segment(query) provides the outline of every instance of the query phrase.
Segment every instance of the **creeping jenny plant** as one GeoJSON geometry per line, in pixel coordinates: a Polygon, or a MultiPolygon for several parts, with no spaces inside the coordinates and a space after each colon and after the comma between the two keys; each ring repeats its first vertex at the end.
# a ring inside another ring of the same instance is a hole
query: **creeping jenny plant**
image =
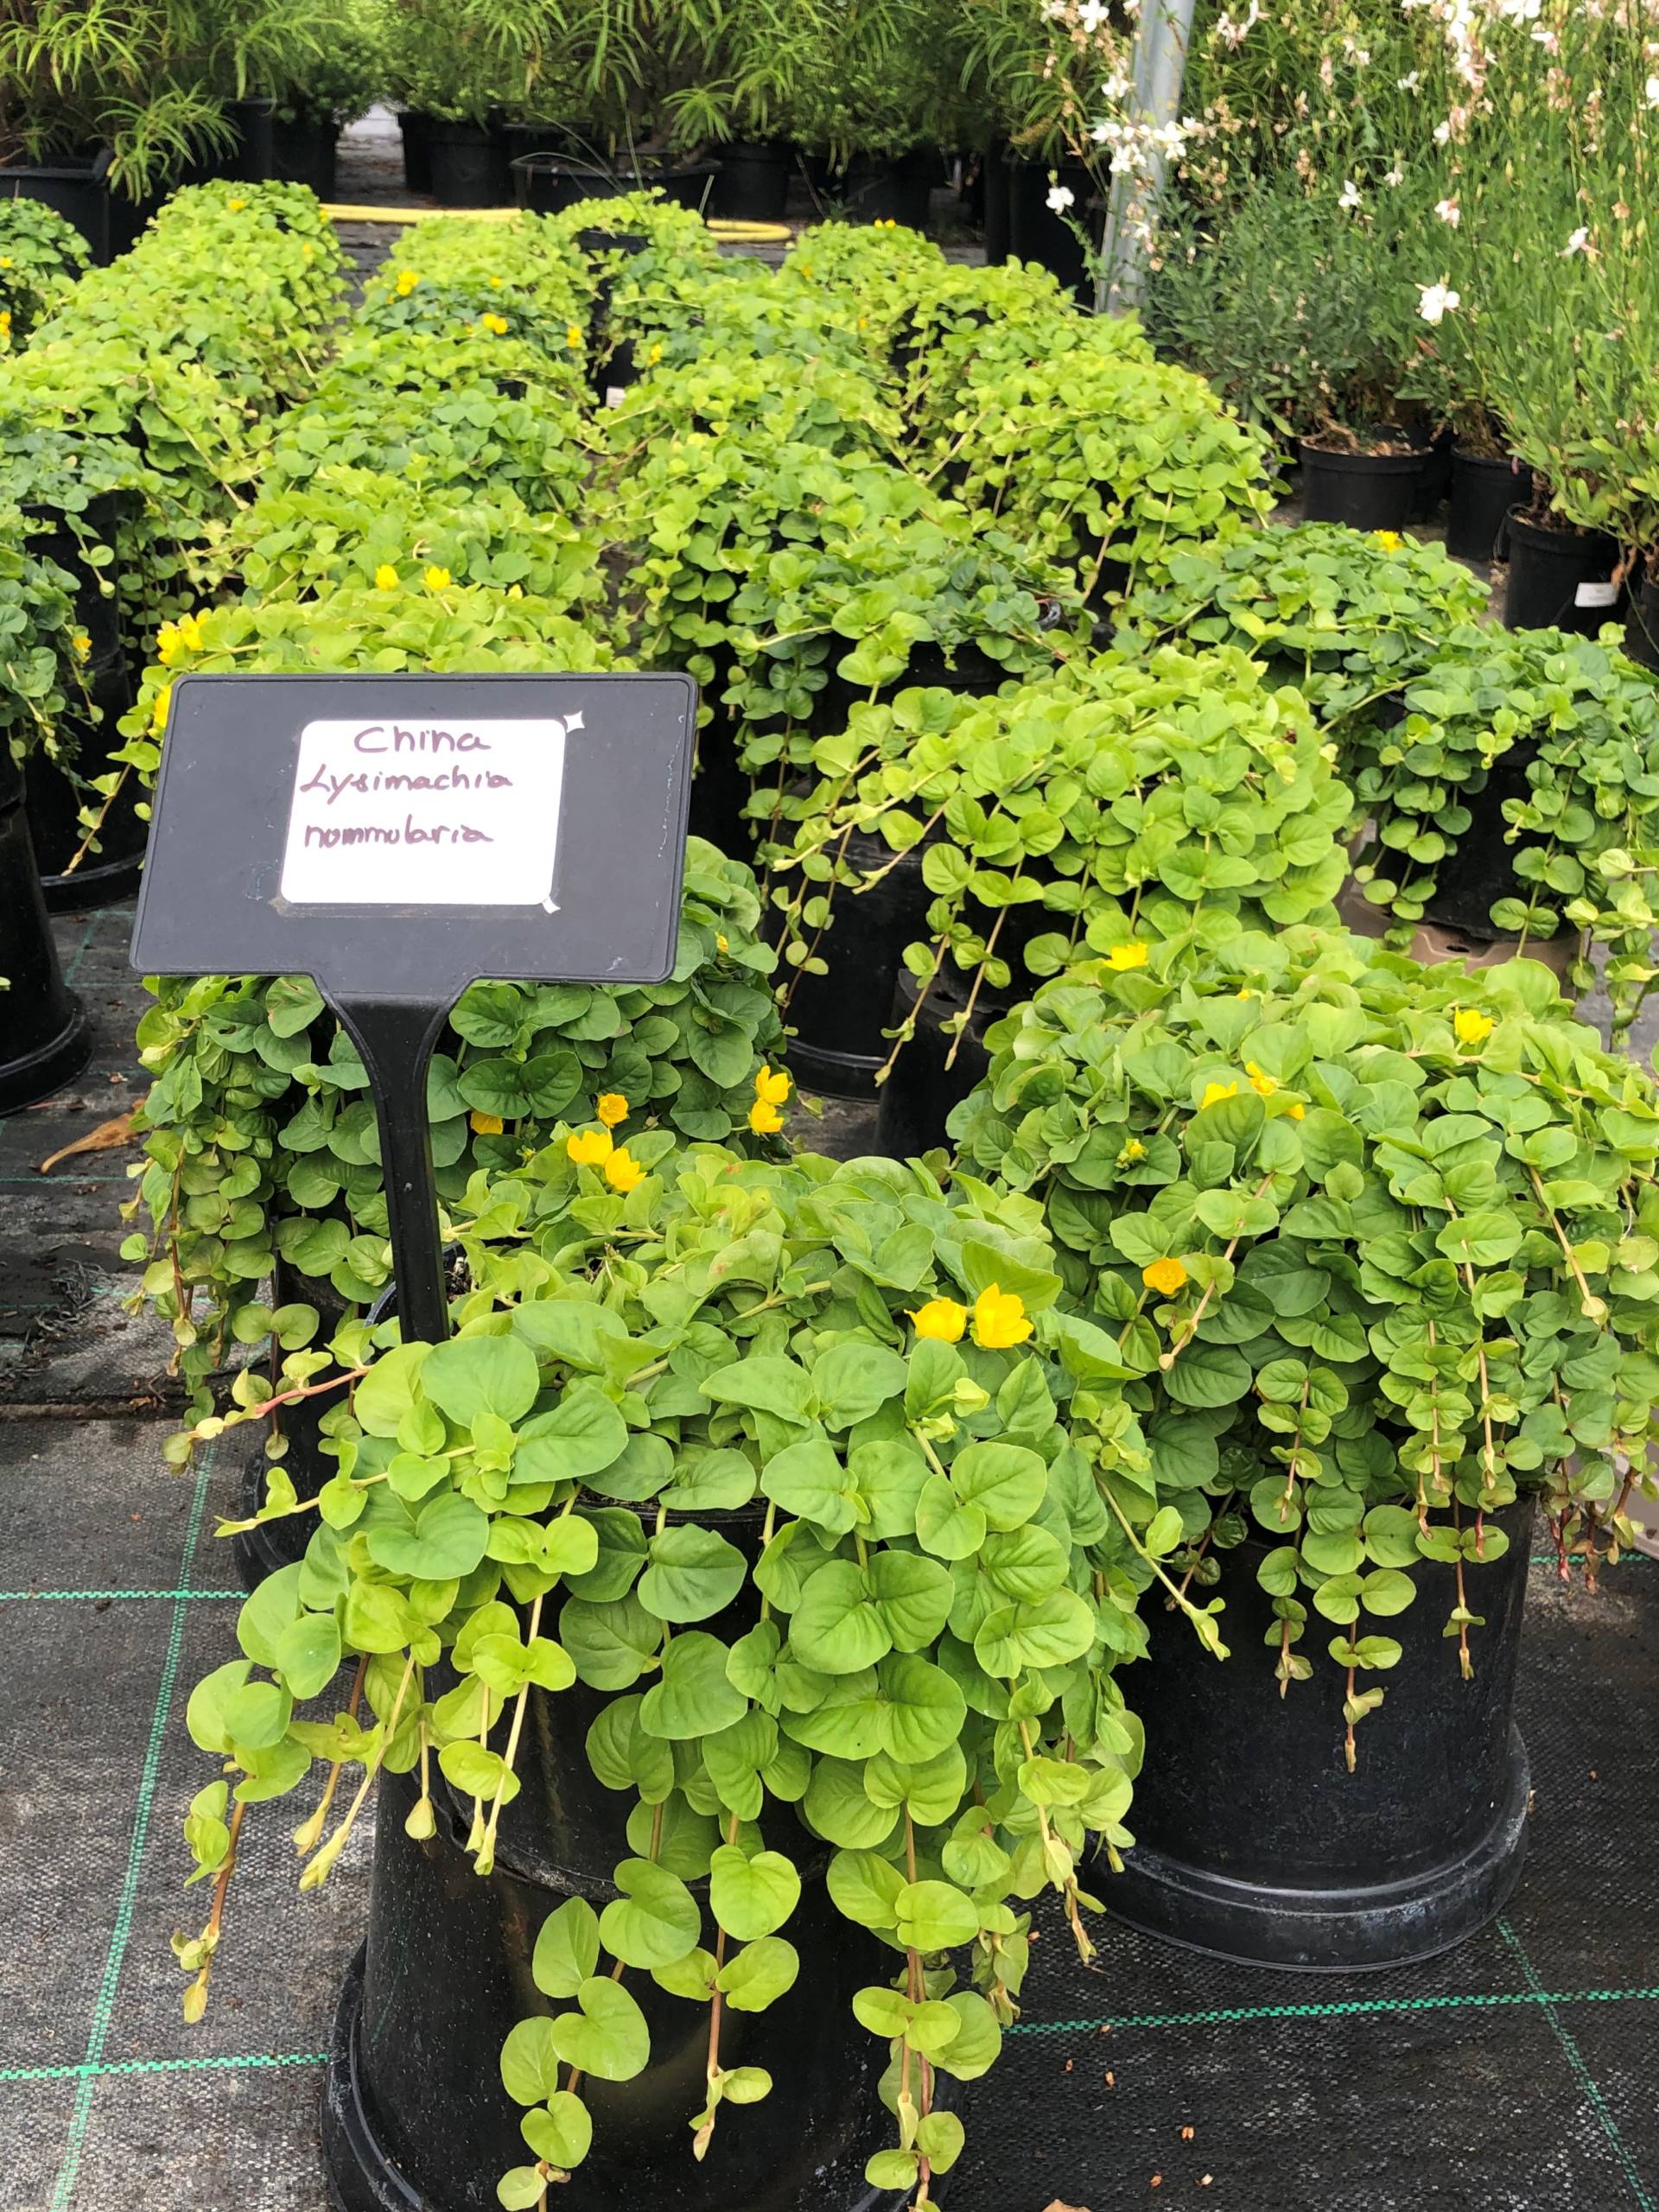
{"type": "Polygon", "coordinates": [[[1311,1671],[1299,1647],[1320,1618],[1336,1630],[1326,1649],[1349,1675],[1349,1731],[1382,1696],[1357,1677],[1395,1664],[1400,1647],[1367,1625],[1410,1604],[1420,1558],[1454,1562],[1462,1594],[1446,1630],[1469,1670],[1481,1564],[1506,1541],[1488,1516],[1523,1491],[1539,1495],[1554,1524],[1561,1560],[1628,1543],[1627,1505],[1659,1430],[1659,1109],[1653,1082],[1570,1016],[1541,966],[1521,960],[1472,976],[1453,963],[1426,969],[1344,934],[1300,928],[1234,936],[1202,959],[1154,945],[1145,965],[1118,973],[1103,962],[1049,984],[991,1031],[992,1069],[951,1119],[964,1161],[1040,1196],[1102,1373],[1120,1379],[1150,1452],[1133,1517],[1152,1527],[1173,1512],[1196,1581],[1214,1580],[1213,1554],[1254,1532],[1274,1541],[1257,1569],[1279,1619],[1274,1658],[1284,1688],[1311,1671]]]}
{"type": "MultiPolygon", "coordinates": [[[[587,1757],[601,1783],[635,1799],[613,1901],[601,1912],[575,1897],[548,1916],[534,1949],[537,2006],[508,2034],[500,2064],[532,2158],[499,2182],[504,2205],[537,2208],[587,2152],[592,2131],[575,2075],[627,2080],[649,2063],[648,2027],[630,1988],[645,1977],[709,2016],[706,2076],[685,2105],[694,2154],[773,2086],[764,2069],[721,2062],[722,2012],[764,2010],[797,1979],[789,1921],[826,1846],[830,1898],[892,1955],[853,2010],[892,2052],[882,2089],[895,2129],[868,2177],[924,2206],[963,2140],[938,2078],[974,2079],[994,2062],[1027,1967],[1028,1902],[1053,1889],[1086,1956],[1079,1869],[1096,1839],[1116,1857],[1142,1739],[1110,1670],[1142,1649],[1136,1555],[1122,1546],[1103,1417],[1080,1449],[1061,1423],[1076,1327],[1053,1310],[1060,1282],[1035,1202],[884,1160],[762,1162],[646,1133],[624,1192],[606,1177],[592,1125],[561,1135],[509,1178],[475,1177],[456,1216],[472,1280],[450,1341],[374,1351],[363,1322],[335,1337],[338,1450],[303,1561],[270,1576],[241,1611],[241,1656],[207,1676],[189,1700],[190,1732],[223,1766],[196,1801],[187,1833],[216,1898],[202,1935],[176,1942],[199,2014],[248,1808],[313,1787],[297,1839],[309,1888],[335,1863],[380,1770],[419,1777],[410,1831],[426,1837],[454,1810],[480,1874],[512,1859],[527,1703],[582,1684],[607,1700],[586,1733],[587,1757]],[[341,1662],[357,1668],[351,1709],[329,1714],[341,1662]]],[[[277,1474],[266,1515],[303,1510],[277,1474]]]]}

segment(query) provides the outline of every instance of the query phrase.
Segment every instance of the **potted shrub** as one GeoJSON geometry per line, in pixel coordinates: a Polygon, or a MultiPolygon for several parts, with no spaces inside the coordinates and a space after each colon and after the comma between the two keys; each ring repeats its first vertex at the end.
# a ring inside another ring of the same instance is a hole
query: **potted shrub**
{"type": "Polygon", "coordinates": [[[1599,946],[1616,1039],[1634,1022],[1655,978],[1647,859],[1654,841],[1649,823],[1659,798],[1659,703],[1649,677],[1608,647],[1560,632],[1529,631],[1503,637],[1465,626],[1402,691],[1403,720],[1390,728],[1356,724],[1345,759],[1358,818],[1371,818],[1376,843],[1363,851],[1354,872],[1366,899],[1390,919],[1396,943],[1425,918],[1516,954],[1561,949],[1573,989],[1591,989],[1599,979],[1589,954],[1599,946]]]}
{"type": "Polygon", "coordinates": [[[0,976],[5,977],[5,1046],[0,1060],[0,1111],[12,1112],[50,1094],[77,1074],[90,1055],[92,1034],[79,1001],[65,985],[44,903],[27,814],[21,760],[67,708],[78,680],[79,633],[72,576],[29,550],[23,516],[0,511],[0,976]]]}
{"type": "Polygon", "coordinates": [[[955,142],[959,76],[957,62],[960,16],[946,0],[870,0],[854,10],[819,9],[815,17],[811,50],[804,55],[794,125],[798,144],[823,164],[824,211],[855,223],[889,222],[918,232],[927,227],[932,186],[944,176],[940,149],[955,142]]]}
{"type": "Polygon", "coordinates": [[[0,200],[0,352],[10,352],[24,344],[35,324],[55,308],[86,268],[87,249],[80,231],[41,201],[29,197],[0,200]]]}
{"type": "Polygon", "coordinates": [[[1066,1357],[1100,1391],[1115,1554],[1154,1561],[1147,1767],[1135,1795],[1138,1845],[1108,1903],[1134,1923],[1238,1959],[1344,1968],[1421,1956],[1459,1939],[1499,1909],[1524,1850],[1528,1770],[1509,1715],[1534,1502],[1554,1523],[1563,1557],[1586,1529],[1629,1541],[1624,1507],[1647,1468],[1654,1425],[1659,1118],[1652,1082],[1568,1016],[1546,970],[1523,960],[1484,973],[1419,968],[1351,937],[1300,927],[1273,937],[1248,930],[1200,953],[1173,942],[1121,973],[1103,961],[1047,985],[991,1033],[991,1072],[952,1119],[964,1166],[1040,1198],[1081,1313],[1066,1357]]]}
{"type": "Polygon", "coordinates": [[[1141,1643],[1132,1575],[1093,1571],[1109,1516],[1059,1416],[1074,1383],[1047,1344],[1058,1278],[1033,1206],[885,1162],[759,1164],[658,1133],[639,1139],[626,1192],[604,1179],[578,1128],[501,1182],[476,1178],[461,1230],[469,1281],[448,1342],[377,1347],[360,1322],[336,1337],[340,1460],[301,1561],[265,1582],[243,1608],[235,1657],[194,1688],[188,1725],[215,1763],[186,1826],[198,1869],[216,1885],[206,1928],[176,1942],[192,2019],[206,2004],[228,1888],[263,1802],[296,1796],[307,1889],[324,1881],[378,1788],[378,1840],[368,1942],[345,1988],[323,2116],[325,2161],[346,2201],[413,2188],[429,2202],[547,2205],[568,2177],[607,2198],[791,2207],[830,2187],[838,2201],[930,2202],[963,2145],[955,2088],[991,2066],[1026,1975],[1031,1902],[1052,1891],[1086,1957],[1082,1863],[1096,1843],[1117,1857],[1141,1736],[1111,1671],[1141,1643]]]}
{"type": "Polygon", "coordinates": [[[1144,306],[1149,331],[1159,347],[1205,374],[1239,414],[1297,443],[1302,461],[1302,515],[1306,519],[1402,531],[1413,517],[1423,456],[1398,404],[1411,348],[1417,295],[1401,272],[1382,186],[1363,192],[1353,178],[1313,188],[1293,175],[1268,182],[1236,207],[1165,237],[1144,306]]]}
{"type": "Polygon", "coordinates": [[[1154,941],[1204,942],[1217,931],[1333,918],[1346,861],[1337,837],[1351,804],[1300,697],[1268,690],[1260,671],[1236,648],[1191,655],[1164,647],[1139,662],[1085,658],[986,701],[944,702],[925,690],[902,693],[891,707],[858,707],[846,729],[814,747],[819,779],[785,860],[785,961],[807,969],[837,958],[834,931],[822,945],[819,904],[872,895],[901,870],[931,896],[893,1004],[890,1053],[880,1074],[883,1146],[900,1157],[943,1141],[944,1117],[984,1069],[986,1026],[1042,977],[1090,953],[1133,966],[1154,941]],[[887,858],[860,876],[842,855],[853,830],[887,848],[887,858]]]}

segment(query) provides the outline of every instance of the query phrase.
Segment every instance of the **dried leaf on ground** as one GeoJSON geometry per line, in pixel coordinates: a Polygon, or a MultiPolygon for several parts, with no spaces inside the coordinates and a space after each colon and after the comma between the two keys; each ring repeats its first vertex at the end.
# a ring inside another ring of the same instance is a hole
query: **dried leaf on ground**
{"type": "Polygon", "coordinates": [[[91,1131],[52,1154],[40,1164],[38,1172],[45,1175],[60,1161],[74,1154],[118,1148],[136,1141],[132,1125],[139,1107],[135,1106],[124,1114],[102,1122],[91,1131]]]}

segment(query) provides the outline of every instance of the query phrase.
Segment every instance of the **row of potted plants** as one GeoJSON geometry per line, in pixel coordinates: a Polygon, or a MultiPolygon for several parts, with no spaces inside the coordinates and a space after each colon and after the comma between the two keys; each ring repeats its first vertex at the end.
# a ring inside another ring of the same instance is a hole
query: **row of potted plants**
{"type": "Polygon", "coordinates": [[[460,2204],[493,2172],[505,2206],[668,2190],[693,2202],[797,2203],[813,2177],[925,2206],[963,2145],[957,2088],[985,2073],[1021,2002],[1033,1902],[1048,1892],[1085,1958],[1096,1910],[1232,1955],[1305,1966],[1396,1961],[1452,1942],[1501,1905],[1524,1851],[1528,1767],[1509,1712],[1532,1514],[1541,1500],[1561,1545],[1612,1546],[1655,1421],[1655,1087],[1567,1015],[1541,969],[1432,973],[1336,931],[1241,927],[1242,917],[1130,963],[1087,959],[1000,1024],[992,1071],[956,1115],[963,1164],[753,1160],[647,1129],[626,1191],[607,1176],[602,1096],[506,1174],[478,1173],[449,1215],[462,1254],[449,1341],[401,1344],[394,1319],[339,1330],[330,1372],[302,1356],[241,1387],[232,1421],[257,1423],[286,1391],[329,1395],[335,1471],[313,1508],[275,1488],[264,1512],[310,1530],[304,1553],[248,1599],[233,1658],[196,1687],[188,1726],[220,1770],[194,1802],[186,1835],[213,1902],[202,1933],[177,1942],[192,2018],[205,2005],[238,1859],[262,1802],[302,1792],[303,1886],[326,1881],[377,1784],[380,1810],[367,1948],[344,1993],[322,2124],[330,2171],[460,2204]],[[1124,1664],[1153,1656],[1137,1715],[1124,1664]]]}
{"type": "Polygon", "coordinates": [[[82,259],[54,218],[22,200],[3,211],[10,313],[32,325],[26,344],[0,361],[5,454],[0,470],[0,543],[4,545],[7,652],[0,688],[0,803],[7,861],[0,900],[0,972],[10,980],[0,1101],[13,1108],[54,1089],[83,1063],[89,1041],[84,1020],[57,968],[45,906],[73,907],[118,894],[134,881],[144,838],[140,787],[111,752],[159,622],[188,607],[223,572],[216,537],[238,502],[263,425],[312,373],[307,352],[336,308],[340,249],[308,194],[217,187],[179,195],[120,267],[70,279],[82,259]]]}

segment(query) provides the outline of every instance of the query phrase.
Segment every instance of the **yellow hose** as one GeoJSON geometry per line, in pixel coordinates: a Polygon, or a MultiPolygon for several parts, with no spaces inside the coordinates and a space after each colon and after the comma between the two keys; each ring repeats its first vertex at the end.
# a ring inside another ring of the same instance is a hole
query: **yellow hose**
{"type": "MultiPolygon", "coordinates": [[[[445,208],[348,204],[326,204],[322,213],[332,220],[403,226],[441,219],[509,222],[517,220],[522,211],[516,207],[481,208],[445,208]]],[[[731,244],[789,244],[793,234],[789,226],[782,223],[714,219],[707,226],[716,241],[731,244]]]]}

